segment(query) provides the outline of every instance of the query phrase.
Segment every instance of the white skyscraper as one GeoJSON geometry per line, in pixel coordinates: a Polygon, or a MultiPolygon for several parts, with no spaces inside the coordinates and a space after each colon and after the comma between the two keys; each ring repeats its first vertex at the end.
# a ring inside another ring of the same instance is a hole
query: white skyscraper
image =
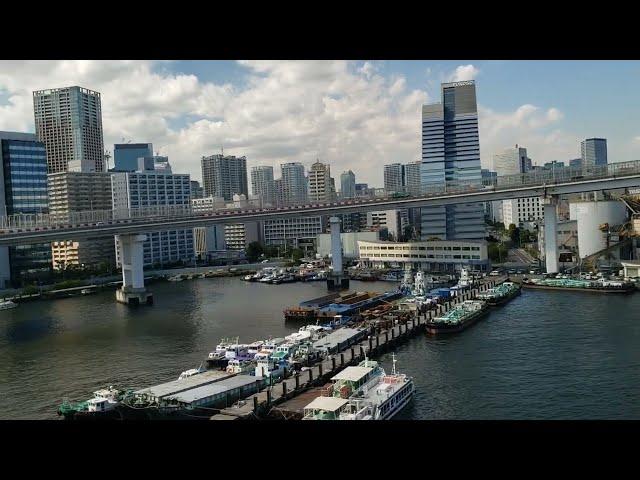
{"type": "Polygon", "coordinates": [[[35,127],[38,140],[44,143],[47,152],[48,174],[66,171],[87,172],[104,172],[104,151],[100,93],[76,86],[33,92],[35,127]]]}
{"type": "Polygon", "coordinates": [[[309,200],[314,201],[329,201],[333,199],[334,195],[334,186],[330,174],[330,165],[324,164],[317,160],[311,167],[308,175],[309,195],[309,200]]]}
{"type": "Polygon", "coordinates": [[[498,176],[513,175],[527,172],[530,168],[530,161],[527,156],[527,149],[517,145],[513,148],[507,148],[498,153],[494,154],[493,158],[494,170],[498,176]]]}

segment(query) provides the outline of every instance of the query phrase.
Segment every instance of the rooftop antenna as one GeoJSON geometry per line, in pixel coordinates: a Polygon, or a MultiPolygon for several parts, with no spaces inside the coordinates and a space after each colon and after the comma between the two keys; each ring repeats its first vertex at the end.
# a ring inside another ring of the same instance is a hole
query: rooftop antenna
{"type": "Polygon", "coordinates": [[[222,145],[221,148],[221,154],[224,158],[224,150],[222,145]]]}

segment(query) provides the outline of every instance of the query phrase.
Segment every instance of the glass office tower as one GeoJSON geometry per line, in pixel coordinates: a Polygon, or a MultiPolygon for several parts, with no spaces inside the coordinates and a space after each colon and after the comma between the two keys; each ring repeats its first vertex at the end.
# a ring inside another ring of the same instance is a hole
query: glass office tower
{"type": "MultiPolygon", "coordinates": [[[[441,84],[442,102],[423,106],[422,115],[422,159],[420,167],[420,178],[422,188],[427,191],[432,187],[441,189],[443,185],[454,186],[462,182],[468,184],[481,183],[481,174],[478,123],[475,84],[474,80],[462,82],[448,83],[441,84]]],[[[484,208],[482,202],[422,208],[421,239],[458,240],[462,239],[481,240],[485,238],[484,208]]]]}
{"type": "MultiPolygon", "coordinates": [[[[35,134],[11,132],[0,132],[1,193],[0,202],[1,215],[28,214],[48,214],[47,167],[47,157],[44,143],[37,141],[35,134]]],[[[5,287],[19,287],[32,282],[43,276],[48,276],[51,269],[51,247],[49,243],[25,245],[7,247],[0,247],[0,284],[5,287]]]]}

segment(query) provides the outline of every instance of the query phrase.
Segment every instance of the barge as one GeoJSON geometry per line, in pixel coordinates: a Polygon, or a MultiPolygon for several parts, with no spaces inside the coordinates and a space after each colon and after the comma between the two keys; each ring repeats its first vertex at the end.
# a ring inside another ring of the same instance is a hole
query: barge
{"type": "Polygon", "coordinates": [[[434,335],[438,334],[455,333],[462,331],[475,323],[487,313],[489,307],[487,302],[479,300],[467,300],[455,307],[443,316],[434,318],[427,321],[426,326],[427,333],[434,335]]]}
{"type": "Polygon", "coordinates": [[[598,293],[616,293],[621,294],[630,293],[635,290],[635,285],[629,282],[601,280],[595,281],[567,279],[533,279],[529,280],[524,280],[522,284],[523,288],[570,291],[578,291],[598,293]]]}
{"type": "Polygon", "coordinates": [[[506,303],[521,293],[521,286],[514,282],[507,281],[499,285],[477,295],[476,298],[487,302],[491,306],[498,306],[506,303]]]}
{"type": "Polygon", "coordinates": [[[296,307],[287,308],[283,312],[285,322],[326,323],[330,322],[338,315],[349,317],[382,304],[390,302],[401,297],[402,293],[399,291],[392,291],[383,293],[375,292],[367,292],[333,293],[314,299],[302,302],[296,307]]]}

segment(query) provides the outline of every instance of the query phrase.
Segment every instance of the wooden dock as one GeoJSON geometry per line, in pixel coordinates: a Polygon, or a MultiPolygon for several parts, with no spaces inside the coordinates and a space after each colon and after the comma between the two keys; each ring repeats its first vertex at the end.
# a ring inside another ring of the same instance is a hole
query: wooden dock
{"type": "Polygon", "coordinates": [[[477,287],[465,293],[452,298],[435,308],[424,313],[415,313],[406,319],[406,323],[398,323],[392,327],[370,336],[365,340],[328,357],[304,371],[299,372],[245,399],[245,404],[240,407],[229,407],[210,417],[211,420],[250,419],[261,418],[297,419],[301,417],[303,408],[320,394],[320,389],[331,378],[347,366],[356,365],[366,357],[373,358],[416,335],[425,331],[427,321],[434,317],[442,315],[461,302],[474,298],[477,294],[505,281],[506,277],[484,278],[477,287]]]}

